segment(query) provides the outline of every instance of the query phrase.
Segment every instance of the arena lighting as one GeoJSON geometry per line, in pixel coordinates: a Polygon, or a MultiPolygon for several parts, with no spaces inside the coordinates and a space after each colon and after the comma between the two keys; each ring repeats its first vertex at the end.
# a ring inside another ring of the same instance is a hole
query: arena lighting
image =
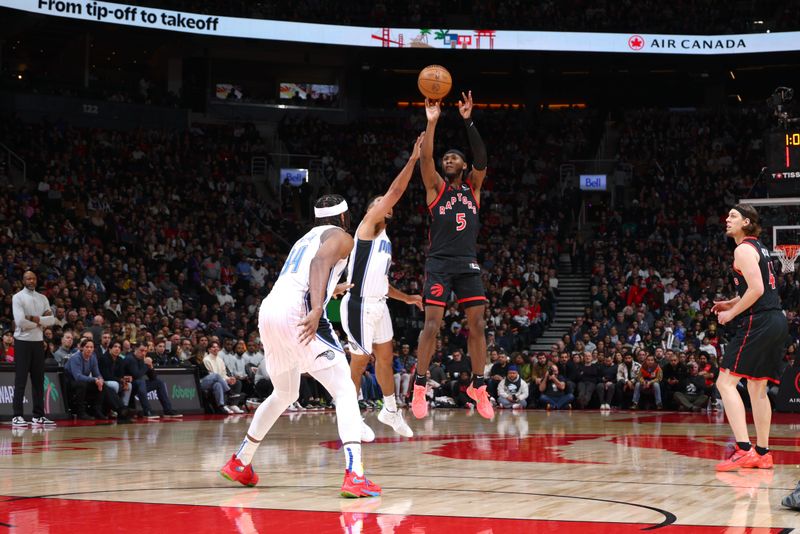
{"type": "MultiPolygon", "coordinates": [[[[523,104],[515,103],[475,103],[472,107],[479,109],[523,109],[527,106],[523,104]]],[[[424,107],[424,101],[397,101],[395,105],[399,108],[424,107]]],[[[456,102],[445,102],[442,106],[449,107],[456,107],[456,102]]]]}
{"type": "Polygon", "coordinates": [[[584,109],[587,107],[585,103],[551,103],[547,104],[543,104],[542,109],[554,110],[573,109],[584,109]]]}

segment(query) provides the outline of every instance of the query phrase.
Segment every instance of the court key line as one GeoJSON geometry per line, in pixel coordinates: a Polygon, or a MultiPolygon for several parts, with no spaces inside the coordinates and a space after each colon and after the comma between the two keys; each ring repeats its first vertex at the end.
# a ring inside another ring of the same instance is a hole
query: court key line
{"type": "MultiPolygon", "coordinates": [[[[440,492],[472,493],[535,496],[582,500],[624,505],[634,507],[646,509],[665,516],[662,522],[641,530],[653,530],[671,525],[677,521],[677,516],[668,511],[646,505],[598,498],[523,492],[488,490],[452,489],[441,489],[440,492]]],[[[147,488],[99,490],[49,494],[45,495],[13,497],[3,502],[9,502],[41,498],[60,498],[72,496],[102,493],[155,491],[183,491],[209,489],[221,489],[219,485],[209,487],[195,487],[175,488],[171,487],[161,488],[147,488]]],[[[271,489],[286,488],[322,489],[330,487],[328,486],[283,485],[270,486],[271,489]]],[[[393,489],[430,492],[430,488],[398,487],[393,487],[393,489]]]]}

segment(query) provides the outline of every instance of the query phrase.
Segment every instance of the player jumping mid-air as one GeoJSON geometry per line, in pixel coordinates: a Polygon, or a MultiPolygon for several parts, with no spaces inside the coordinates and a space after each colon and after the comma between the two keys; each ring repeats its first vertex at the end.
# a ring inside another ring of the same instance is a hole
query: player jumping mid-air
{"type": "Polygon", "coordinates": [[[471,171],[463,153],[455,149],[447,150],[441,160],[444,178],[437,172],[433,157],[435,128],[441,112],[441,102],[426,99],[427,126],[421,152],[420,163],[430,217],[430,245],[425,267],[426,275],[424,287],[425,322],[419,337],[417,366],[411,410],[417,418],[426,417],[428,408],[425,393],[426,375],[435,347],[436,339],[440,330],[446,304],[451,291],[456,294],[457,302],[464,307],[469,329],[468,350],[472,368],[472,379],[466,393],[475,401],[479,413],[486,418],[493,418],[494,411],[487,392],[483,374],[486,357],[486,346],[484,312],[486,299],[477,257],[477,239],[479,231],[479,212],[481,188],[486,175],[487,163],[486,148],[472,119],[473,102],[471,91],[459,100],[459,113],[463,118],[473,157],[471,171]]]}

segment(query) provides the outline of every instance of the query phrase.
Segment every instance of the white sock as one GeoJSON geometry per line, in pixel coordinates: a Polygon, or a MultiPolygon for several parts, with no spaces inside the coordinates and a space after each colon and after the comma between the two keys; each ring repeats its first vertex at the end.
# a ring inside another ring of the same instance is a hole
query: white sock
{"type": "Polygon", "coordinates": [[[393,394],[388,396],[384,396],[383,399],[385,409],[390,412],[396,412],[397,410],[396,400],[393,394]]]}
{"type": "Polygon", "coordinates": [[[249,465],[252,461],[252,459],[260,443],[252,441],[246,436],[241,444],[239,449],[236,454],[236,458],[244,465],[249,465]]]}
{"type": "Polygon", "coordinates": [[[358,477],[363,477],[364,471],[361,455],[361,443],[348,443],[343,446],[345,457],[347,471],[354,472],[358,477]]]}

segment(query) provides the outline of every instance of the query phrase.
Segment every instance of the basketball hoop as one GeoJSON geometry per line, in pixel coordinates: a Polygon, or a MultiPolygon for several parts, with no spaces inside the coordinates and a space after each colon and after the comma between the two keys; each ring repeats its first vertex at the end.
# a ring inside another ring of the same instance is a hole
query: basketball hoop
{"type": "Polygon", "coordinates": [[[795,272],[795,263],[800,252],[800,245],[796,244],[782,244],[780,245],[776,245],[774,250],[778,258],[781,263],[783,272],[795,272]]]}

